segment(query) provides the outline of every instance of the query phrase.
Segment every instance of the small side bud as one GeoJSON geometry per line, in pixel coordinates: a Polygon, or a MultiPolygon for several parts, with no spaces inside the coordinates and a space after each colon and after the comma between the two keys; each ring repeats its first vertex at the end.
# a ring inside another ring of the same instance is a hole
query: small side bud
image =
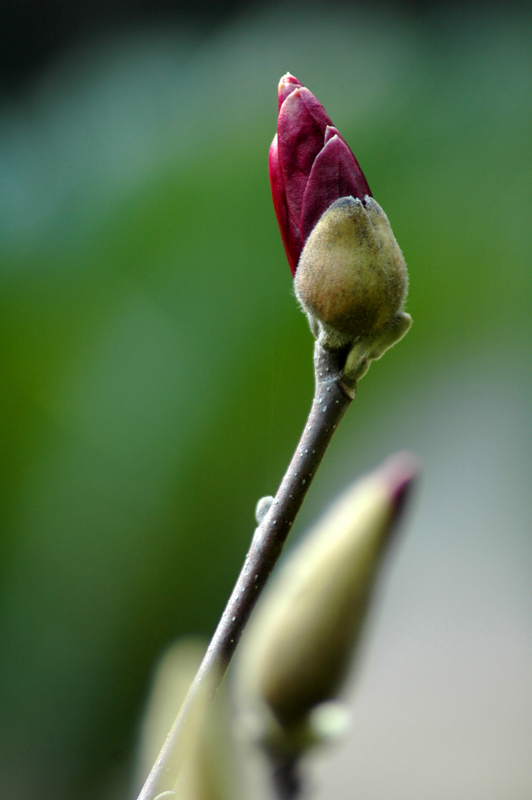
{"type": "Polygon", "coordinates": [[[349,384],[355,385],[368,371],[372,361],[380,359],[386,351],[401,340],[410,329],[412,322],[410,315],[404,312],[399,312],[388,324],[384,329],[373,335],[358,338],[350,350],[348,354],[343,372],[343,379],[349,384]]]}
{"type": "Polygon", "coordinates": [[[325,211],[312,231],[303,249],[295,277],[295,290],[297,298],[308,315],[312,327],[319,326],[321,344],[332,349],[343,347],[360,337],[373,336],[384,329],[401,311],[407,294],[408,278],[405,262],[385,213],[373,198],[366,196],[363,201],[358,198],[344,197],[336,201],[325,211]]]}
{"type": "Polygon", "coordinates": [[[244,721],[247,717],[248,729],[270,753],[282,758],[298,756],[311,746],[339,732],[346,721],[334,704],[342,685],[360,637],[382,559],[401,513],[407,492],[418,471],[417,462],[409,454],[401,454],[387,461],[376,471],[349,489],[284,565],[262,600],[243,642],[238,673],[244,721]]]}
{"type": "Polygon", "coordinates": [[[274,501],[274,496],[264,496],[258,501],[255,512],[256,523],[260,526],[263,521],[268,513],[274,501]]]}

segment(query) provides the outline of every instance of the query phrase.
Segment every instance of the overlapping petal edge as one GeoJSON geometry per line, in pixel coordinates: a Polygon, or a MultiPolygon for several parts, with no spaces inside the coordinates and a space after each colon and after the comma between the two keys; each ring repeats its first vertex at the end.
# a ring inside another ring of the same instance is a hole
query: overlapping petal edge
{"type": "Polygon", "coordinates": [[[295,275],[300,255],[306,240],[320,218],[333,202],[341,197],[350,196],[363,200],[366,195],[371,196],[370,188],[354,155],[315,96],[294,77],[287,73],[279,83],[279,111],[277,131],[269,151],[269,169],[273,201],[283,243],[292,274],[295,275]]]}

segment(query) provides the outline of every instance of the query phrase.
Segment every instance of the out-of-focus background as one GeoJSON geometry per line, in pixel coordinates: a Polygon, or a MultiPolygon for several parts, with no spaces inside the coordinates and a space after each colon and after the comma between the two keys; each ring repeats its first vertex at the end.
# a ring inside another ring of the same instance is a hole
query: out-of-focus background
{"type": "Polygon", "coordinates": [[[1,795],[16,800],[125,800],[134,796],[132,754],[153,664],[163,648],[182,633],[211,633],[236,576],[252,532],[254,504],[261,495],[274,493],[303,425],[312,394],[312,341],[305,318],[298,312],[270,200],[266,156],[276,123],[276,82],[289,69],[318,96],[356,153],[376,197],[386,210],[410,266],[412,330],[406,339],[370,370],[313,486],[293,538],[351,481],[397,449],[411,449],[424,460],[424,476],[375,612],[352,696],[354,726],[342,746],[327,753],[316,777],[316,797],[409,800],[528,800],[532,795],[531,397],[532,181],[532,17],[524,6],[321,4],[311,6],[222,3],[18,3],[2,3],[0,82],[0,403],[0,765],[1,795]]]}

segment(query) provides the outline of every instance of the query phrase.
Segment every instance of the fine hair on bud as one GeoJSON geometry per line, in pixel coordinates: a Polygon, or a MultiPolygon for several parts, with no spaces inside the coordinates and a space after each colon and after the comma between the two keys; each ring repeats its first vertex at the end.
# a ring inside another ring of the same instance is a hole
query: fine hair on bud
{"type": "Polygon", "coordinates": [[[303,249],[296,272],[294,285],[297,298],[309,317],[321,324],[322,328],[337,332],[339,342],[353,341],[356,337],[371,335],[383,329],[402,310],[408,289],[408,276],[405,262],[385,213],[373,198],[366,196],[363,201],[358,198],[344,197],[336,201],[325,211],[312,231],[303,249]]]}

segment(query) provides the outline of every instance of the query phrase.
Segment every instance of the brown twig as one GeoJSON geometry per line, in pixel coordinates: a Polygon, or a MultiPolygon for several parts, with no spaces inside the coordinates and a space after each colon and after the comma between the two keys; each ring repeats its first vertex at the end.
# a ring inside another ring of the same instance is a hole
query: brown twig
{"type": "Polygon", "coordinates": [[[334,432],[354,397],[354,389],[343,380],[346,352],[325,350],[316,342],[314,360],[316,385],[314,398],[308,419],[298,446],[270,509],[256,531],[242,569],[230,598],[198,671],[169,734],[137,800],[153,800],[161,793],[173,789],[187,750],[188,726],[192,710],[206,690],[210,696],[214,695],[226,672],[251,613],[280,555],[291,528],[334,432]]]}

